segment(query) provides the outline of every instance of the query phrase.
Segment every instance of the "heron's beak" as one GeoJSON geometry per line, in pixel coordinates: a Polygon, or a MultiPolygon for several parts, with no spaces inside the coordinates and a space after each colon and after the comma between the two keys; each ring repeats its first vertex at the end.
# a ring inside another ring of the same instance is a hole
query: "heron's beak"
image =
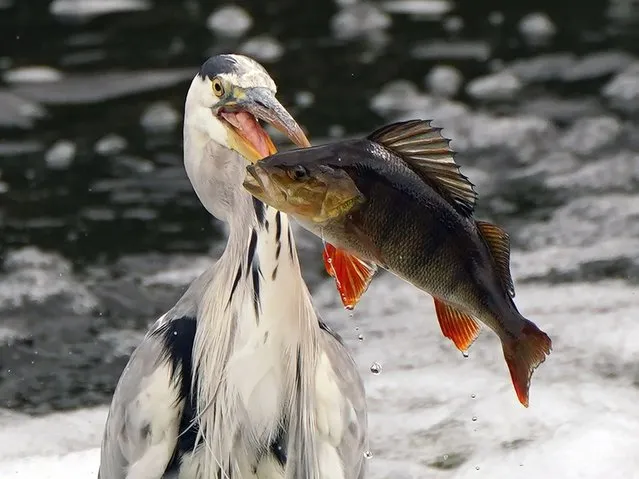
{"type": "Polygon", "coordinates": [[[310,147],[310,143],[300,126],[279,102],[271,91],[265,88],[253,88],[243,89],[235,87],[229,99],[222,107],[219,114],[228,124],[230,133],[231,147],[240,153],[252,163],[277,152],[277,150],[268,134],[262,127],[257,120],[261,120],[270,124],[283,133],[299,147],[310,147]]]}

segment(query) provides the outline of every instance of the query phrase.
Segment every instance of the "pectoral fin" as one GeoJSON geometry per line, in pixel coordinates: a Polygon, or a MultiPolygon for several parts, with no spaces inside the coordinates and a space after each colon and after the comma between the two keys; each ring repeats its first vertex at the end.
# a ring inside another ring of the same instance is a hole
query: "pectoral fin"
{"type": "Polygon", "coordinates": [[[367,289],[377,269],[376,265],[365,261],[343,250],[337,248],[329,243],[325,243],[323,254],[324,263],[327,271],[335,280],[336,286],[345,308],[349,309],[353,309],[359,301],[367,289]]]}

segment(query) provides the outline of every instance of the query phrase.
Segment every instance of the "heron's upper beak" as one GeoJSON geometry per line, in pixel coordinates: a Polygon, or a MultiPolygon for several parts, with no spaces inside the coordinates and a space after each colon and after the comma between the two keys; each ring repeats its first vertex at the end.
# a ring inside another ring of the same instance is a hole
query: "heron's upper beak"
{"type": "Polygon", "coordinates": [[[268,89],[258,87],[245,89],[234,87],[228,98],[221,107],[218,114],[223,120],[229,132],[231,147],[237,151],[248,160],[253,163],[277,151],[270,137],[257,120],[262,120],[272,125],[287,136],[299,147],[309,147],[310,143],[299,125],[268,89]]]}

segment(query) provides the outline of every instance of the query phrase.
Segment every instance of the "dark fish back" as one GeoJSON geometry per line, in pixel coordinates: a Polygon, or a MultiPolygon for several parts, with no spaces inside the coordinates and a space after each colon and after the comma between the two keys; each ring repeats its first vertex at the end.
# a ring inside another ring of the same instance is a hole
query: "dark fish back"
{"type": "Polygon", "coordinates": [[[420,285],[437,283],[429,289],[448,291],[456,285],[461,277],[467,275],[483,254],[481,246],[475,239],[476,235],[468,234],[473,222],[461,215],[445,200],[391,152],[373,145],[370,152],[378,157],[372,161],[361,161],[354,166],[352,176],[367,201],[353,219],[358,227],[370,238],[382,256],[383,266],[412,283],[420,285]]]}

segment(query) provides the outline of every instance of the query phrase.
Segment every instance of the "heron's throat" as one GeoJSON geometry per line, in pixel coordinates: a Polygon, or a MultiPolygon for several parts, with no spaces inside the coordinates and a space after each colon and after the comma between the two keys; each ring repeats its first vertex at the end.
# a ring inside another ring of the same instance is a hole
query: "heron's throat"
{"type": "Polygon", "coordinates": [[[272,325],[278,329],[296,326],[298,321],[307,319],[299,314],[310,300],[301,272],[293,235],[287,215],[267,206],[258,200],[252,199],[254,222],[246,242],[246,262],[247,274],[251,277],[252,297],[256,322],[264,321],[290,324],[272,325]]]}

